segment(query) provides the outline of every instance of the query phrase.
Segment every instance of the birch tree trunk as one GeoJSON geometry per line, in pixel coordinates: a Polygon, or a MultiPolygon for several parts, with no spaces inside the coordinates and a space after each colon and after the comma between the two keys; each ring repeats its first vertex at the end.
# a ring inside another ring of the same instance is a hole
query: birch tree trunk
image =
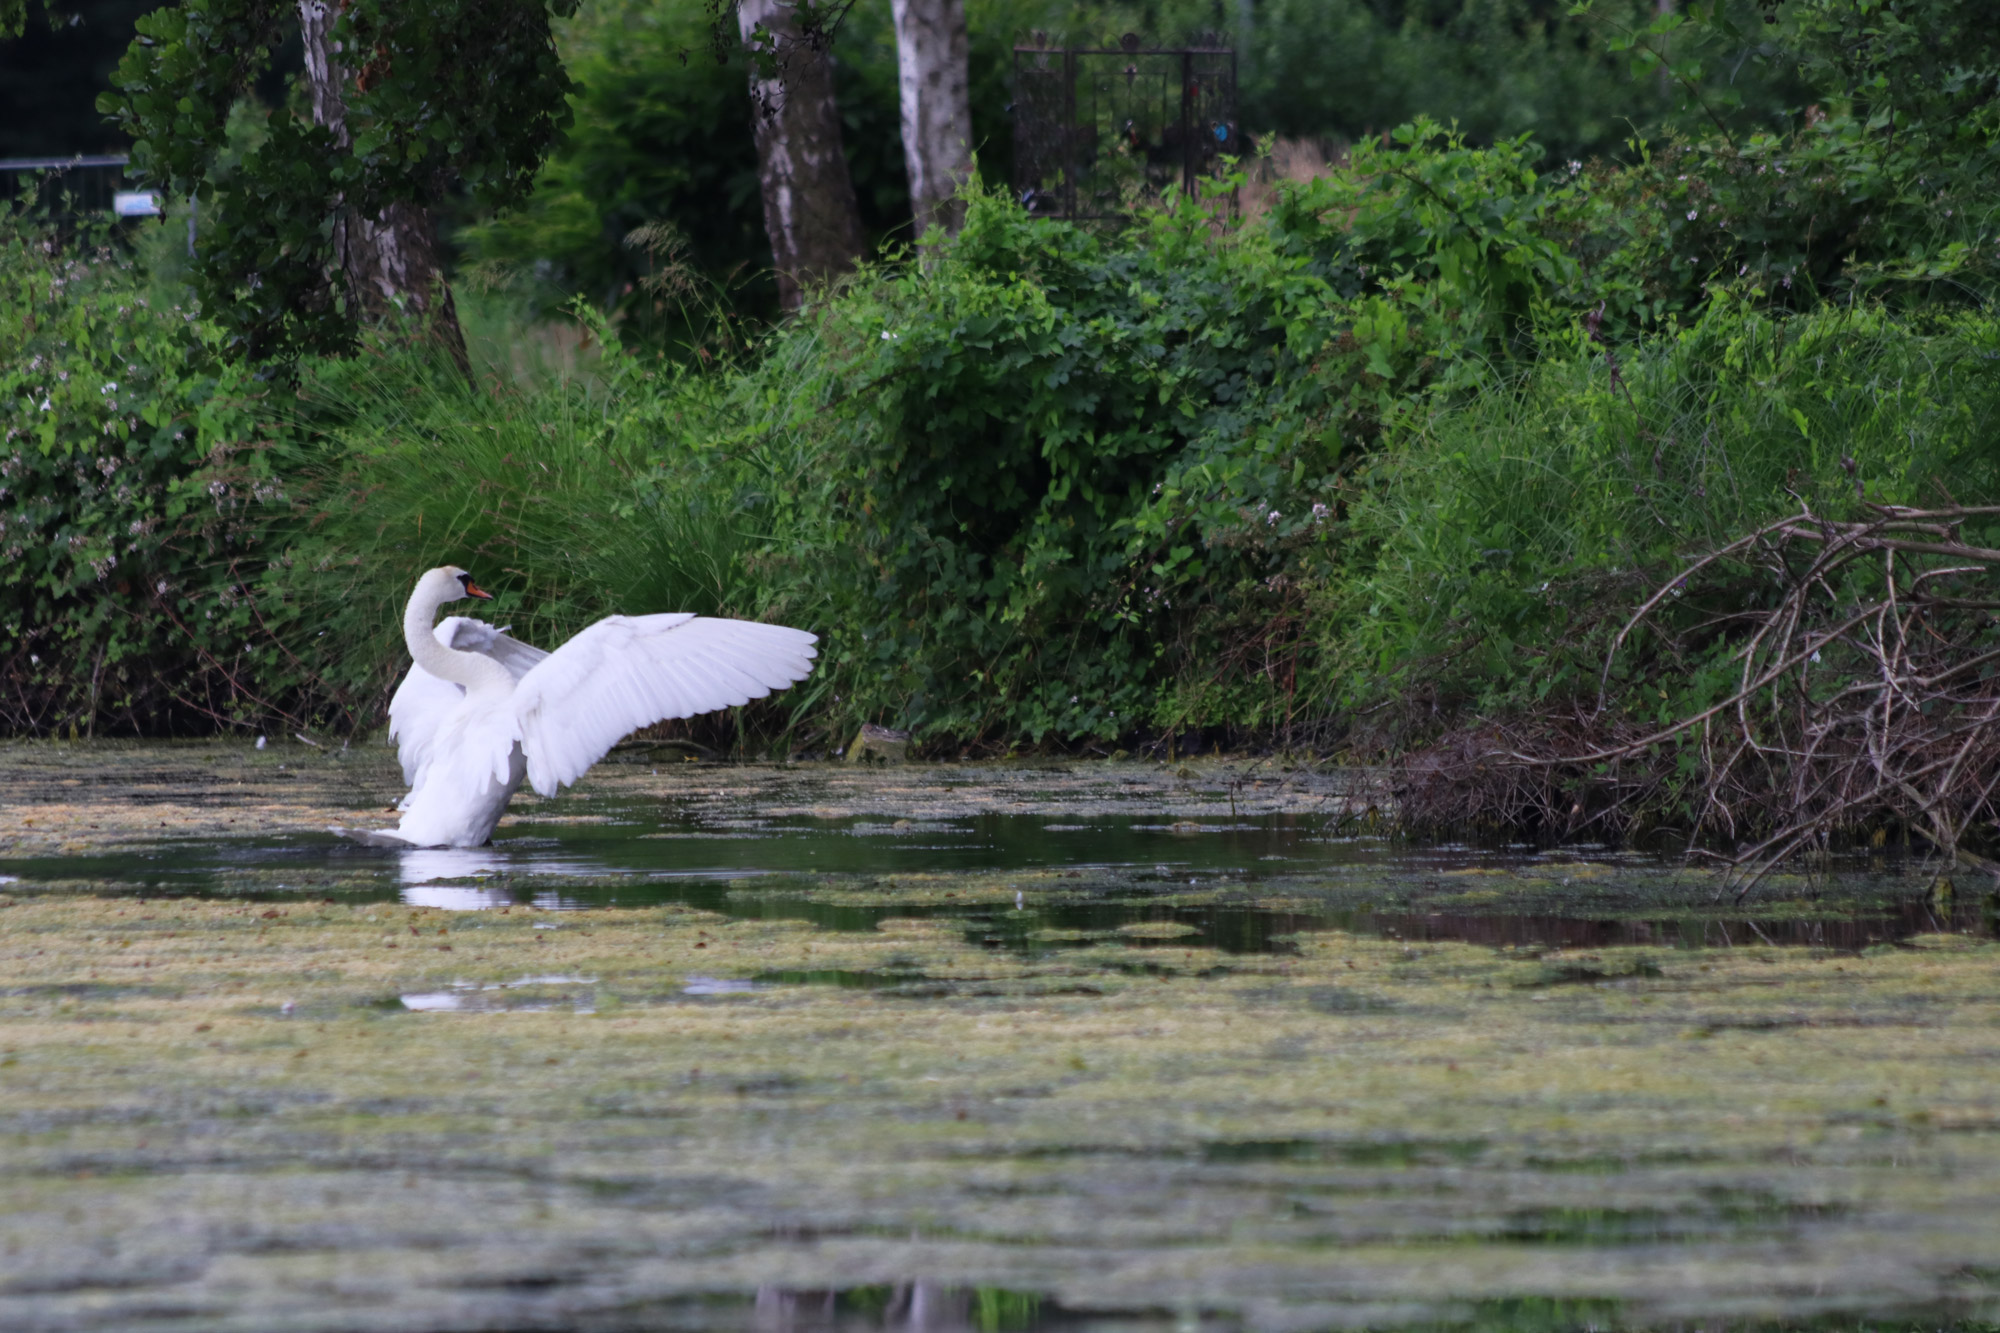
{"type": "Polygon", "coordinates": [[[864,243],[857,202],[844,152],[831,63],[822,33],[801,30],[797,5],[780,0],[740,0],[737,6],[741,37],[752,54],[750,93],[765,218],[783,308],[798,309],[806,290],[852,269],[863,255],[864,243]]]}
{"type": "Polygon", "coordinates": [[[920,240],[935,227],[955,236],[963,222],[963,204],[955,195],[971,169],[971,121],[969,107],[968,39],[963,0],[891,0],[898,52],[902,136],[915,230],[920,240]]]}
{"type": "MultiPolygon", "coordinates": [[[[366,322],[379,324],[401,309],[415,315],[427,331],[470,379],[469,358],[449,287],[445,284],[434,229],[428,210],[417,204],[397,201],[372,217],[343,204],[334,222],[334,247],[348,295],[366,322]]],[[[311,111],[314,123],[331,128],[340,147],[350,146],[345,89],[349,76],[330,33],[338,16],[338,0],[298,0],[311,111]]]]}

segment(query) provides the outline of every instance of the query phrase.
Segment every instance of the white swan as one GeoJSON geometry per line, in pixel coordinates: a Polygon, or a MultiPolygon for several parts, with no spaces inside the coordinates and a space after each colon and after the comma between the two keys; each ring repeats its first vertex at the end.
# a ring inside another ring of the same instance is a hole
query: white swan
{"type": "Polygon", "coordinates": [[[401,804],[402,819],[394,830],[331,830],[371,845],[391,847],[473,847],[486,843],[516,789],[525,780],[545,798],[574,783],[621,739],[638,727],[747,703],[805,678],[813,667],[815,635],[787,627],[685,614],[606,617],[550,653],[533,647],[483,622],[455,615],[432,627],[442,605],[466,597],[492,600],[463,569],[446,565],[423,574],[406,608],[403,634],[414,664],[390,704],[391,731],[410,791],[401,804]]]}

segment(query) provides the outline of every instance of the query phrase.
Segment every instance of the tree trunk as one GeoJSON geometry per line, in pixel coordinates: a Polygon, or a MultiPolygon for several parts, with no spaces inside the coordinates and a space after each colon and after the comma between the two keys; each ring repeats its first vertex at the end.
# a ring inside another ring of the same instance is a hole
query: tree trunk
{"type": "MultiPolygon", "coordinates": [[[[411,202],[394,202],[373,217],[343,205],[334,223],[333,245],[350,301],[368,323],[382,323],[401,311],[414,315],[465,375],[471,376],[469,359],[450,290],[444,279],[433,225],[427,209],[411,202]]],[[[341,148],[352,143],[346,123],[345,85],[349,76],[330,33],[339,14],[338,0],[298,0],[312,117],[315,123],[330,128],[341,148]]]]}
{"type": "Polygon", "coordinates": [[[864,246],[857,201],[844,153],[826,34],[801,28],[797,5],[779,0],[738,0],[740,33],[752,56],[750,92],[766,225],[783,308],[798,309],[806,290],[852,269],[862,256],[864,246]]]}
{"type": "Polygon", "coordinates": [[[934,227],[954,236],[963,223],[963,204],[955,195],[971,170],[971,120],[969,106],[968,39],[963,0],[891,0],[898,51],[902,135],[915,231],[920,240],[934,227]]]}

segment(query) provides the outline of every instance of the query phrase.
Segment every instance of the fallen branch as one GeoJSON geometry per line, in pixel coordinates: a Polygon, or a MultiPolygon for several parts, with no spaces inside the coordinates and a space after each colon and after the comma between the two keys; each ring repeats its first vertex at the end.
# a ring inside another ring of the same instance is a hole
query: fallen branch
{"type": "Polygon", "coordinates": [[[1930,843],[1947,861],[2000,877],[2000,865],[1964,845],[2000,831],[2000,599],[1971,583],[2000,573],[2000,548],[1964,542],[1959,534],[1967,521],[2000,517],[2000,507],[1872,507],[1872,516],[1855,522],[1825,519],[1802,503],[1800,510],[1701,555],[1651,592],[1613,638],[1602,669],[1595,713],[1508,727],[1491,723],[1405,763],[1405,816],[1510,825],[1533,823],[1560,836],[1629,827],[1639,811],[1690,811],[1689,841],[1735,849],[1726,856],[1739,899],[1783,862],[1863,829],[1897,827],[1930,843]],[[1678,658],[1688,656],[1687,630],[1661,614],[1672,595],[1725,564],[1761,569],[1778,591],[1773,604],[1701,615],[1698,635],[1726,624],[1738,677],[1726,697],[1665,724],[1643,726],[1611,709],[1614,670],[1642,626],[1678,658]],[[1692,773],[1663,760],[1661,750],[1697,747],[1692,773]]]}
{"type": "Polygon", "coordinates": [[[1648,600],[1613,644],[1614,657],[1637,626],[1655,614],[1665,593],[1723,556],[1754,552],[1786,590],[1742,642],[1740,686],[1724,701],[1641,739],[1570,759],[1571,764],[1638,758],[1641,751],[1727,714],[1739,742],[1701,772],[1703,797],[1695,833],[1735,841],[1746,826],[1763,834],[1732,857],[1739,898],[1784,860],[1867,825],[1897,824],[1931,843],[1949,860],[2000,875],[2000,866],[1963,848],[1967,835],[1996,828],[1995,789],[2000,786],[2000,679],[1989,668],[2000,661],[1990,597],[1950,595],[1966,580],[1990,577],[2000,565],[2000,549],[1965,542],[1957,536],[1966,520],[2000,514],[1994,507],[1911,508],[1880,506],[1872,519],[1850,523],[1822,518],[1803,505],[1800,512],[1697,560],[1648,600]]]}

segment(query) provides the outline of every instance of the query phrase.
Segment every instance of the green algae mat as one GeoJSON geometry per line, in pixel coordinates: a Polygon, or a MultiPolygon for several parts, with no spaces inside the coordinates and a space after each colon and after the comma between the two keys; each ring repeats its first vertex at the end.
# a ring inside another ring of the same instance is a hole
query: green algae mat
{"type": "Polygon", "coordinates": [[[1714,904],[1713,884],[1683,867],[1570,852],[1397,848],[1369,837],[1367,779],[1239,763],[854,770],[685,764],[642,751],[557,803],[525,802],[493,847],[452,860],[346,852],[318,830],[394,799],[381,755],[235,746],[0,748],[0,1068],[0,1329],[396,1330],[809,1328],[1039,1329],[1989,1327],[2000,1315],[2000,957],[1985,896],[1894,864],[1775,884],[1757,905],[1714,904]]]}

